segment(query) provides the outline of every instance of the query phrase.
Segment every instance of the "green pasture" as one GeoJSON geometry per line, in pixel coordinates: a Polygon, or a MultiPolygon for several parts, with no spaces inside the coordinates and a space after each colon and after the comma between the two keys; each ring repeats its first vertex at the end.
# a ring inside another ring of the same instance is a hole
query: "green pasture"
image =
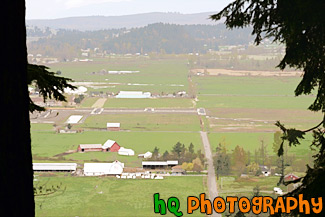
{"type": "Polygon", "coordinates": [[[193,108],[193,102],[191,99],[183,98],[167,98],[147,99],[125,99],[109,98],[105,103],[104,107],[107,108],[145,108],[149,107],[156,108],[193,108]]]}
{"type": "MultiPolygon", "coordinates": [[[[187,200],[188,195],[199,196],[200,193],[204,193],[203,180],[206,177],[168,177],[163,180],[123,180],[110,177],[56,177],[45,177],[37,176],[38,181],[34,182],[35,186],[44,184],[47,186],[62,184],[61,190],[51,195],[45,196],[38,196],[35,198],[36,206],[35,204],[36,216],[44,217],[49,216],[90,216],[141,217],[150,217],[155,216],[154,210],[153,195],[160,192],[160,198],[167,200],[170,197],[178,197],[180,201],[180,210],[186,216],[187,200]]],[[[198,211],[190,216],[204,216],[198,211]]],[[[165,216],[175,216],[169,213],[165,216]]]]}
{"type": "MultiPolygon", "coordinates": [[[[243,147],[245,151],[250,151],[252,156],[255,151],[261,147],[261,140],[263,140],[265,145],[267,145],[266,150],[267,148],[268,155],[276,155],[272,148],[274,133],[261,133],[257,132],[243,133],[229,133],[209,133],[208,135],[212,151],[215,152],[216,148],[221,141],[226,141],[226,147],[228,151],[232,152],[237,145],[243,147]]],[[[300,156],[304,155],[310,151],[309,145],[311,144],[312,139],[312,135],[308,134],[304,137],[307,139],[301,141],[301,145],[294,147],[289,148],[288,153],[293,154],[300,156]]]]}
{"type": "Polygon", "coordinates": [[[142,113],[138,114],[111,114],[107,115],[105,114],[89,116],[84,123],[79,125],[78,127],[89,128],[99,128],[106,129],[107,122],[116,123],[121,123],[121,130],[142,131],[200,131],[200,124],[199,119],[197,115],[175,114],[157,114],[151,113],[145,114],[142,113]]]}
{"type": "Polygon", "coordinates": [[[92,107],[92,105],[100,98],[98,97],[85,97],[87,98],[83,99],[80,106],[84,108],[88,108],[92,107]]]}
{"type": "Polygon", "coordinates": [[[305,128],[309,128],[315,125],[320,121],[322,117],[321,113],[316,113],[309,110],[301,109],[280,109],[258,108],[260,109],[252,108],[233,108],[229,109],[221,108],[210,108],[206,110],[208,115],[210,116],[209,120],[210,124],[218,124],[226,122],[231,123],[253,122],[256,124],[269,124],[273,125],[273,130],[274,128],[275,121],[279,120],[287,126],[290,127],[305,128]]]}

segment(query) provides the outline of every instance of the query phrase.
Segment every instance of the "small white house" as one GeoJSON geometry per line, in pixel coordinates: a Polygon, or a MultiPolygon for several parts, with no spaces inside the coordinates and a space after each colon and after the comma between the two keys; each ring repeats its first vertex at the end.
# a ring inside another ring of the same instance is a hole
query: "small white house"
{"type": "Polygon", "coordinates": [[[120,123],[107,123],[107,130],[110,131],[119,131],[120,129],[120,123]]]}
{"type": "Polygon", "coordinates": [[[118,154],[121,155],[130,156],[134,156],[135,152],[131,149],[127,149],[123,147],[122,147],[118,150],[118,154]]]}
{"type": "Polygon", "coordinates": [[[124,167],[124,163],[122,163],[118,161],[114,161],[113,163],[85,163],[84,166],[84,175],[87,176],[95,176],[112,175],[116,176],[117,175],[121,175],[123,172],[124,167]]]}

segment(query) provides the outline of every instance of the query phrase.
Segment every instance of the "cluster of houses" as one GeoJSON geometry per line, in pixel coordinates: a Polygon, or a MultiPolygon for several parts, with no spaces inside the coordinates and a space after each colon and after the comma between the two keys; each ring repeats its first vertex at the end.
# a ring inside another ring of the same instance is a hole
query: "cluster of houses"
{"type": "Polygon", "coordinates": [[[108,139],[103,145],[101,144],[81,144],[79,145],[77,150],[79,153],[92,152],[118,152],[119,155],[130,156],[134,156],[135,152],[131,149],[128,149],[120,146],[116,141],[108,139]]]}

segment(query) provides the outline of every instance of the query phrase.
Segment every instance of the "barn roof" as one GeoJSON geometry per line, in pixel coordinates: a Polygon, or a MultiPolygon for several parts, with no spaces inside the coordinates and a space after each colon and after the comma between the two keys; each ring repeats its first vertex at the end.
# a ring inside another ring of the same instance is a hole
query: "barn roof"
{"type": "Polygon", "coordinates": [[[102,145],[100,144],[80,144],[80,148],[83,149],[95,149],[96,148],[97,149],[102,148],[102,145]]]}
{"type": "Polygon", "coordinates": [[[77,164],[75,163],[33,163],[33,170],[40,171],[64,171],[68,170],[75,171],[77,167],[77,164]]]}
{"type": "Polygon", "coordinates": [[[167,161],[167,164],[170,165],[178,165],[178,160],[171,160],[167,161]]]}
{"type": "Polygon", "coordinates": [[[142,165],[145,166],[166,166],[168,165],[166,161],[142,161],[142,165]]]}
{"type": "Polygon", "coordinates": [[[157,165],[163,166],[174,165],[178,165],[178,161],[176,160],[173,160],[169,161],[142,161],[142,165],[152,166],[156,165],[159,166],[157,165]]]}
{"type": "Polygon", "coordinates": [[[107,127],[120,127],[120,123],[107,123],[107,127]]]}
{"type": "Polygon", "coordinates": [[[105,143],[104,143],[102,148],[104,149],[111,148],[112,147],[115,142],[116,144],[116,141],[108,139],[105,143]]]}

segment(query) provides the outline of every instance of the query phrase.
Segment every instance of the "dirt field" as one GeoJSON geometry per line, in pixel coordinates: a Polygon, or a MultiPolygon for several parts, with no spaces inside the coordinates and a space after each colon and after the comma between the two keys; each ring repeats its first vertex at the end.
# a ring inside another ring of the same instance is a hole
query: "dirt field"
{"type": "Polygon", "coordinates": [[[302,73],[303,72],[295,71],[254,71],[238,70],[218,69],[194,69],[190,71],[195,74],[200,73],[215,76],[223,75],[234,76],[263,76],[267,77],[272,76],[293,77],[300,77],[302,73]]]}

